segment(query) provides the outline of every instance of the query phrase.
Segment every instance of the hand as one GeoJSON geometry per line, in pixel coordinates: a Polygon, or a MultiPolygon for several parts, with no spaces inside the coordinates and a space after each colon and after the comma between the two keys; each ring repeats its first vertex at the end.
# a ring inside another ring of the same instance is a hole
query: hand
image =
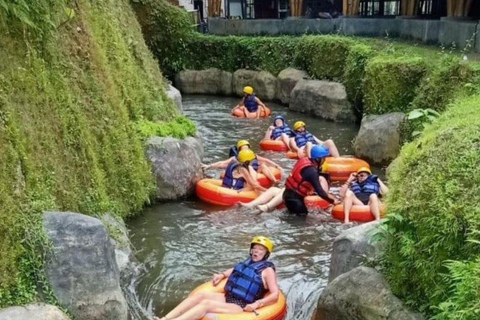
{"type": "Polygon", "coordinates": [[[347,181],[349,183],[354,182],[352,181],[356,180],[357,174],[358,173],[352,172],[349,177],[347,181]]]}
{"type": "Polygon", "coordinates": [[[270,130],[274,130],[276,128],[274,126],[270,126],[269,129],[270,130]]]}
{"type": "Polygon", "coordinates": [[[223,274],[214,274],[212,280],[213,285],[216,286],[219,282],[225,278],[225,275],[223,274]]]}
{"type": "Polygon", "coordinates": [[[253,312],[253,311],[258,309],[260,305],[258,302],[255,302],[251,304],[247,304],[244,308],[243,310],[247,312],[253,312]]]}
{"type": "Polygon", "coordinates": [[[334,199],[334,203],[332,204],[337,205],[342,203],[339,199],[335,198],[334,199]]]}
{"type": "Polygon", "coordinates": [[[210,165],[204,164],[202,162],[201,166],[203,170],[206,170],[210,168],[210,165]]]}

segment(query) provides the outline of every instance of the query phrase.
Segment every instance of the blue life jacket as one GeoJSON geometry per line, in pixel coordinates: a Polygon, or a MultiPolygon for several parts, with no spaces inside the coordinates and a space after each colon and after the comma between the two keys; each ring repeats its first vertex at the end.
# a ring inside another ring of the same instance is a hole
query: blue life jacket
{"type": "Polygon", "coordinates": [[[233,172],[240,164],[236,161],[231,161],[227,167],[223,179],[222,183],[222,187],[228,188],[230,189],[239,190],[243,189],[246,181],[243,177],[238,178],[234,178],[233,173],[233,172]]]}
{"type": "Polygon", "coordinates": [[[257,159],[254,159],[254,160],[250,162],[250,166],[252,166],[255,171],[259,171],[258,170],[260,166],[260,165],[257,159]]]}
{"type": "Polygon", "coordinates": [[[244,104],[248,111],[249,112],[256,112],[258,109],[258,104],[257,104],[255,95],[247,95],[244,100],[244,104]]]}
{"type": "Polygon", "coordinates": [[[295,137],[295,141],[297,145],[298,148],[300,148],[306,145],[308,143],[306,142],[311,142],[313,144],[317,144],[317,143],[312,134],[307,131],[306,131],[302,133],[296,133],[295,137]]]}
{"type": "Polygon", "coordinates": [[[285,124],[281,127],[275,127],[275,128],[272,132],[271,136],[271,140],[275,140],[281,136],[284,132],[288,137],[292,137],[296,135],[295,134],[291,128],[287,125],[285,124]]]}
{"type": "Polygon", "coordinates": [[[378,176],[374,175],[370,175],[366,180],[361,183],[357,182],[353,182],[351,188],[351,189],[356,195],[361,194],[377,194],[377,196],[380,192],[380,186],[378,182],[378,176]]]}
{"type": "Polygon", "coordinates": [[[263,270],[269,267],[276,269],[272,262],[263,260],[258,262],[253,262],[250,258],[245,261],[240,263],[235,266],[225,286],[225,292],[226,292],[248,303],[252,303],[257,300],[262,298],[265,293],[265,287],[264,287],[261,274],[263,270]]]}
{"type": "Polygon", "coordinates": [[[238,155],[238,151],[236,147],[237,146],[232,146],[229,151],[229,157],[237,157],[238,155]]]}

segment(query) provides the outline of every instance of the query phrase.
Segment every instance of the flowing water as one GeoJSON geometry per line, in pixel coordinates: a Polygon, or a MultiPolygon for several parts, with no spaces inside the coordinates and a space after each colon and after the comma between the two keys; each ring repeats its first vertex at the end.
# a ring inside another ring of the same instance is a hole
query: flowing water
{"type": "MultiPolygon", "coordinates": [[[[310,319],[321,291],[327,285],[332,241],[346,226],[330,218],[326,213],[312,212],[305,218],[288,215],[283,209],[259,215],[242,208],[221,208],[203,203],[194,198],[185,201],[155,205],[145,210],[144,214],[127,223],[131,233],[131,241],[137,251],[136,256],[140,263],[139,272],[132,280],[127,299],[135,311],[133,319],[146,319],[153,314],[164,315],[183,299],[197,286],[211,279],[212,273],[221,272],[248,257],[249,241],[256,235],[266,235],[274,241],[275,247],[271,260],[277,265],[277,275],[280,288],[287,295],[288,311],[287,319],[310,319]]],[[[234,118],[229,113],[239,99],[204,96],[188,96],[183,98],[185,114],[196,123],[204,142],[205,153],[204,162],[209,163],[228,158],[228,149],[240,139],[248,139],[256,151],[260,151],[258,146],[272,120],[268,119],[251,120],[234,118]]],[[[291,127],[297,119],[306,122],[308,130],[322,140],[333,138],[341,154],[352,154],[352,141],[358,130],[358,125],[337,123],[311,118],[307,115],[289,111],[286,107],[268,103],[274,114],[284,115],[291,127]]],[[[284,153],[260,152],[260,154],[280,163],[289,172],[295,161],[284,158],[284,153]]],[[[218,176],[221,171],[207,171],[209,176],[218,176]]]]}

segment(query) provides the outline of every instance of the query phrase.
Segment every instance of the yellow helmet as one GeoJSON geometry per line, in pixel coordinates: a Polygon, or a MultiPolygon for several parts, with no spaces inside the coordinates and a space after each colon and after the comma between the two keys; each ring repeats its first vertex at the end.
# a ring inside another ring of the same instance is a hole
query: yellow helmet
{"type": "Polygon", "coordinates": [[[241,140],[237,142],[236,146],[237,150],[240,150],[241,147],[246,145],[250,146],[249,142],[246,140],[241,140]]]}
{"type": "Polygon", "coordinates": [[[366,173],[372,174],[371,170],[369,169],[371,168],[365,167],[361,167],[361,168],[357,170],[357,173],[364,172],[368,172],[366,173]]]}
{"type": "Polygon", "coordinates": [[[243,163],[254,160],[256,157],[255,153],[250,149],[245,149],[247,150],[241,150],[238,154],[238,161],[243,164],[243,163]]]}
{"type": "Polygon", "coordinates": [[[259,244],[265,247],[269,253],[272,253],[274,246],[273,242],[268,238],[263,236],[257,236],[253,238],[251,242],[251,246],[252,248],[254,244],[259,244]]]}
{"type": "Polygon", "coordinates": [[[243,90],[243,93],[251,95],[251,93],[252,95],[254,91],[253,87],[249,86],[245,86],[243,90]]]}
{"type": "Polygon", "coordinates": [[[293,127],[294,131],[296,131],[302,127],[304,127],[307,125],[302,121],[299,121],[295,122],[295,123],[293,127]]]}

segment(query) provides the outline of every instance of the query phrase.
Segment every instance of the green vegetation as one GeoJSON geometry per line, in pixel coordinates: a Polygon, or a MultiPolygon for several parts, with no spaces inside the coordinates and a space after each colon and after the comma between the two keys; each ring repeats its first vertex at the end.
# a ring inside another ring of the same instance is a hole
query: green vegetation
{"type": "Polygon", "coordinates": [[[415,141],[405,145],[400,156],[394,163],[389,177],[390,191],[387,201],[389,213],[387,225],[387,250],[384,259],[384,270],[395,293],[406,300],[409,304],[431,315],[437,314],[435,319],[478,319],[479,313],[480,263],[480,210],[478,206],[480,199],[480,142],[478,133],[480,129],[480,114],[478,110],[479,94],[457,99],[439,119],[426,128],[422,135],[415,141]]]}
{"type": "Polygon", "coordinates": [[[73,3],[62,0],[16,1],[0,0],[0,59],[6,63],[0,64],[0,185],[0,233],[3,237],[0,246],[0,307],[30,302],[36,299],[38,289],[44,286],[42,295],[50,296],[44,280],[43,267],[43,252],[49,248],[43,232],[41,213],[45,210],[73,211],[91,215],[101,215],[109,210],[121,218],[135,214],[147,203],[154,189],[154,182],[144,154],[143,137],[138,129],[138,123],[164,123],[169,128],[166,132],[182,137],[195,132],[193,124],[178,115],[175,107],[165,94],[165,85],[157,64],[144,42],[140,27],[127,0],[105,1],[80,0],[73,3]]]}

